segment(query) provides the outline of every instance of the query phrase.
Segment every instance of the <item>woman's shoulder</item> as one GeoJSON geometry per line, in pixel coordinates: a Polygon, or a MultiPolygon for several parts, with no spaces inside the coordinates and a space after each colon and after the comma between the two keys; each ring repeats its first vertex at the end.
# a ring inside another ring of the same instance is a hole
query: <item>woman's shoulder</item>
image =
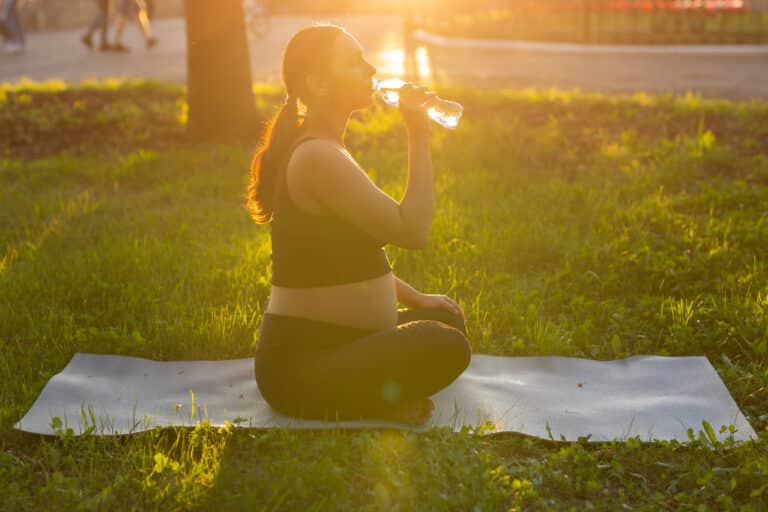
{"type": "Polygon", "coordinates": [[[308,213],[315,215],[325,215],[329,213],[322,205],[313,191],[313,185],[322,175],[324,179],[329,179],[329,175],[338,167],[339,149],[338,144],[326,139],[316,138],[307,138],[296,146],[288,162],[286,170],[286,186],[293,202],[308,213]]]}
{"type": "Polygon", "coordinates": [[[293,147],[292,157],[296,156],[299,158],[326,157],[332,157],[342,151],[346,151],[344,147],[330,139],[313,136],[306,136],[298,138],[293,147]]]}
{"type": "Polygon", "coordinates": [[[330,202],[346,201],[348,194],[359,193],[362,180],[368,187],[370,179],[344,147],[334,141],[326,139],[318,139],[305,142],[299,146],[290,160],[286,171],[288,188],[291,194],[299,203],[303,202],[309,211],[327,214],[331,211],[325,206],[330,202]]]}
{"type": "Polygon", "coordinates": [[[299,145],[295,146],[288,163],[289,172],[294,173],[304,174],[305,172],[314,174],[318,169],[326,169],[330,171],[337,170],[355,161],[347,150],[341,145],[336,142],[329,139],[319,138],[307,138],[299,141],[299,145]]]}

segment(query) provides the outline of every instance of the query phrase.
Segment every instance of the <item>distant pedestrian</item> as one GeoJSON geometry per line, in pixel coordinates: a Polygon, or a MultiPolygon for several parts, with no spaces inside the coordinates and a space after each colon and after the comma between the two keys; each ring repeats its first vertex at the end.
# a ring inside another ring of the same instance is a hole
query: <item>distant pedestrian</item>
{"type": "Polygon", "coordinates": [[[146,48],[150,49],[158,44],[158,40],[153,36],[148,15],[147,4],[144,0],[119,0],[118,17],[116,22],[113,49],[120,52],[127,52],[131,49],[122,44],[122,36],[126,23],[135,16],[138,20],[140,28],[144,37],[146,48]]]}
{"type": "MultiPolygon", "coordinates": [[[[2,37],[2,41],[3,45],[10,41],[10,34],[6,28],[3,22],[3,18],[0,18],[0,36],[2,37]]],[[[0,1],[0,9],[2,6],[1,0],[0,1]]]]}
{"type": "Polygon", "coordinates": [[[155,0],[145,0],[147,16],[150,21],[154,20],[155,11],[155,7],[156,5],[155,0]]]}
{"type": "Polygon", "coordinates": [[[2,6],[2,18],[0,18],[0,25],[3,34],[7,39],[7,43],[4,49],[5,53],[13,55],[24,53],[25,49],[25,36],[22,24],[20,20],[18,9],[18,0],[4,0],[2,6]]]}
{"type": "Polygon", "coordinates": [[[81,38],[84,45],[93,50],[93,35],[96,30],[99,30],[100,34],[100,42],[99,51],[109,51],[113,48],[109,44],[107,38],[108,23],[109,0],[96,0],[98,11],[96,15],[93,19],[86,32],[81,38]]]}

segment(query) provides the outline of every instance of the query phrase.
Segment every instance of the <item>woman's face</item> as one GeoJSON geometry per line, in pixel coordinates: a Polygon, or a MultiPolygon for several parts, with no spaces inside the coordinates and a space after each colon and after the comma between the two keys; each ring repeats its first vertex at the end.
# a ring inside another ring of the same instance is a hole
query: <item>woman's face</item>
{"type": "Polygon", "coordinates": [[[346,32],[342,32],[335,40],[331,52],[331,59],[329,71],[329,96],[326,101],[338,107],[344,106],[350,110],[354,110],[368,107],[372,105],[372,78],[376,72],[376,68],[366,61],[363,54],[363,48],[357,40],[346,32]]]}

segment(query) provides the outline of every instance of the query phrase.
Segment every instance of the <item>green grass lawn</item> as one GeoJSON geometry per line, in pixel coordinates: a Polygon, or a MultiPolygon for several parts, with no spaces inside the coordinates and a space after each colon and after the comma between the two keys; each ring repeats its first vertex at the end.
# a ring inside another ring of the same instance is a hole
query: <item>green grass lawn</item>
{"type": "MultiPolygon", "coordinates": [[[[157,430],[122,438],[29,435],[12,430],[50,378],[63,369],[75,352],[119,354],[166,360],[251,357],[269,290],[269,230],[250,221],[243,199],[252,147],[192,146],[182,138],[186,114],[183,89],[160,84],[115,82],[68,87],[58,84],[0,86],[0,405],[0,493],[3,510],[460,510],[768,510],[768,104],[639,95],[620,97],[551,91],[440,90],[465,104],[465,116],[458,131],[434,130],[435,218],[428,248],[418,252],[386,247],[397,274],[427,293],[447,293],[462,303],[474,352],[508,356],[557,355],[609,360],[640,354],[708,356],[761,440],[734,446],[695,432],[693,442],[555,443],[512,434],[483,437],[484,429],[419,433],[384,430],[298,432],[209,427],[157,430]]],[[[379,186],[399,200],[406,182],[406,138],[398,113],[378,108],[354,116],[346,136],[349,148],[379,186]]],[[[257,108],[267,116],[283,98],[279,88],[257,86],[257,108]]]]}

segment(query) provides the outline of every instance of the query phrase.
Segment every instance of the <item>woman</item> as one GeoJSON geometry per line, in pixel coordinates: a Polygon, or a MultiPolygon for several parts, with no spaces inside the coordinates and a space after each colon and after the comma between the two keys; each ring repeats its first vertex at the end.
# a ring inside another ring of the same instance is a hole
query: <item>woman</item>
{"type": "Polygon", "coordinates": [[[372,105],[372,78],[376,70],[364,58],[359,42],[342,28],[334,25],[317,25],[296,32],[284,50],[282,76],[288,94],[284,106],[266,127],[261,145],[253,159],[247,204],[257,224],[271,221],[272,253],[272,283],[270,297],[261,325],[255,359],[256,379],[264,399],[275,409],[287,415],[330,420],[377,418],[420,424],[429,419],[434,406],[428,397],[451,383],[468,366],[471,354],[460,307],[448,296],[422,294],[395,276],[382,247],[388,242],[407,249],[422,249],[427,243],[433,208],[433,181],[430,151],[430,122],[422,105],[435,95],[421,87],[409,86],[401,92],[400,110],[408,131],[408,179],[404,197],[399,204],[372,182],[344,146],[344,134],[350,113],[372,105]],[[413,309],[398,312],[398,301],[413,309]],[[307,113],[299,116],[299,101],[307,113]]]}

